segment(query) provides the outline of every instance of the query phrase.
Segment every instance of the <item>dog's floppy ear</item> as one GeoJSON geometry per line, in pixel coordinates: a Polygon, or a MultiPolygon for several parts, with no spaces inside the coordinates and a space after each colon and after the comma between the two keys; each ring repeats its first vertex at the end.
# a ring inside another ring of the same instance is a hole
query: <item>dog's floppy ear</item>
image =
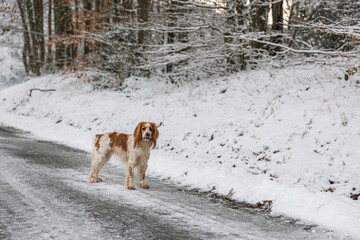
{"type": "Polygon", "coordinates": [[[151,123],[151,125],[153,129],[153,147],[151,148],[155,149],[156,147],[157,141],[158,135],[159,137],[159,132],[155,123],[151,123]]]}
{"type": "Polygon", "coordinates": [[[138,143],[142,140],[141,131],[141,127],[142,129],[143,122],[140,122],[135,129],[133,134],[134,138],[134,149],[138,143]]]}

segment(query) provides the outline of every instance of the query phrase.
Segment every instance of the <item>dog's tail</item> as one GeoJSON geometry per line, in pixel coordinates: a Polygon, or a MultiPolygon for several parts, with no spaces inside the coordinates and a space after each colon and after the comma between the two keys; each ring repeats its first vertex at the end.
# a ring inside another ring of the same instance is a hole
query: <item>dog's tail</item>
{"type": "Polygon", "coordinates": [[[100,140],[103,135],[104,134],[96,134],[94,138],[93,145],[94,145],[94,149],[98,150],[100,147],[100,140]]]}

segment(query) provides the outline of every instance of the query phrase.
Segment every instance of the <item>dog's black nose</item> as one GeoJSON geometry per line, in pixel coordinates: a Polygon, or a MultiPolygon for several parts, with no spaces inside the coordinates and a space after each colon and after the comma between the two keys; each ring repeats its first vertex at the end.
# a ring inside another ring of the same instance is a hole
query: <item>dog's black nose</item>
{"type": "Polygon", "coordinates": [[[150,137],[150,133],[146,133],[146,137],[150,137]]]}

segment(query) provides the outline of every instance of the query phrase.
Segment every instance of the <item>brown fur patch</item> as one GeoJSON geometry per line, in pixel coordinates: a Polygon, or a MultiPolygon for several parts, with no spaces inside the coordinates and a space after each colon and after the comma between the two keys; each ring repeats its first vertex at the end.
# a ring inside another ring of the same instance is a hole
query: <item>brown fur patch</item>
{"type": "Polygon", "coordinates": [[[142,139],[141,132],[141,130],[143,126],[146,123],[144,122],[140,122],[135,129],[133,134],[134,138],[134,148],[139,144],[142,139]]]}
{"type": "Polygon", "coordinates": [[[101,138],[103,135],[104,134],[98,134],[94,137],[96,137],[96,140],[95,145],[97,151],[100,147],[100,143],[99,142],[101,138]]]}
{"type": "Polygon", "coordinates": [[[127,152],[127,143],[129,136],[126,134],[114,132],[109,134],[110,142],[110,146],[111,148],[116,147],[121,147],[123,151],[127,152]]]}
{"type": "Polygon", "coordinates": [[[155,149],[156,148],[157,140],[159,136],[159,133],[157,127],[155,123],[150,123],[152,128],[153,136],[152,135],[153,141],[153,149],[155,149]]]}

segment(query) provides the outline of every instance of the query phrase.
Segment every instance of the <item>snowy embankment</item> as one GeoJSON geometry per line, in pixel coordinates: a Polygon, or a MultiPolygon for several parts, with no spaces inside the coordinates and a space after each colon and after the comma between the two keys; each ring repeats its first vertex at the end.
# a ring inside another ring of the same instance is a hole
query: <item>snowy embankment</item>
{"type": "Polygon", "coordinates": [[[343,71],[333,67],[305,66],[276,70],[263,70],[242,73],[225,78],[181,84],[181,86],[168,85],[156,80],[142,80],[128,79],[125,92],[92,91],[91,86],[72,76],[47,75],[0,91],[0,123],[32,132],[38,137],[59,142],[90,151],[93,134],[114,131],[131,133],[139,121],[153,121],[159,125],[160,136],[157,149],[153,151],[149,164],[149,173],[181,185],[226,195],[236,200],[254,203],[272,200],[272,214],[289,216],[310,224],[316,224],[356,238],[360,237],[360,200],[354,200],[360,191],[360,90],[354,81],[344,82],[343,71]],[[29,93],[30,88],[57,89],[53,92],[33,91],[30,98],[29,93]]]}

